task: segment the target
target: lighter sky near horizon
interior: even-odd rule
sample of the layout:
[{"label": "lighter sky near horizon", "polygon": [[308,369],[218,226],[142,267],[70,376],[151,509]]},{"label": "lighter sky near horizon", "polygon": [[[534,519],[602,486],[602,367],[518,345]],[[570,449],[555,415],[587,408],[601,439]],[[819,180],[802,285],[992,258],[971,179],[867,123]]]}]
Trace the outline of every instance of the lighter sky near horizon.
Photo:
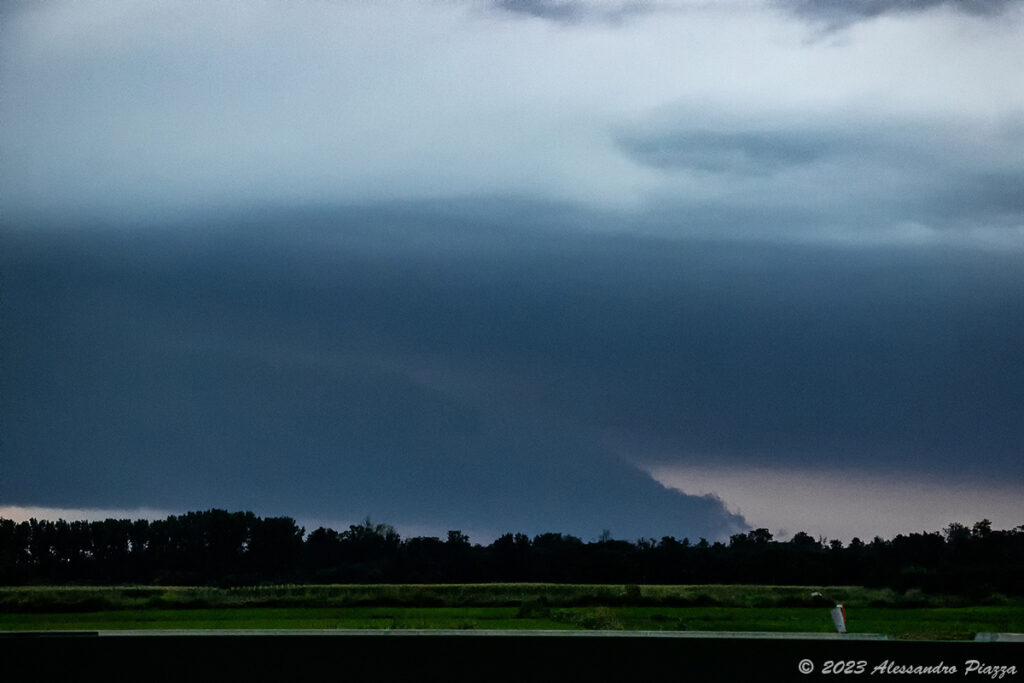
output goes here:
[{"label": "lighter sky near horizon", "polygon": [[[485,537],[511,530],[722,537],[750,526],[848,539],[923,530],[989,517],[997,528],[1023,524],[1024,453],[1024,3],[1012,0],[630,2],[557,0],[446,2],[100,2],[9,2],[0,7],[0,308],[8,334],[0,342],[0,505],[2,510],[167,511],[232,506],[307,520],[357,522],[365,516],[417,530],[463,528]],[[856,483],[831,496],[822,490],[838,479]]]}]

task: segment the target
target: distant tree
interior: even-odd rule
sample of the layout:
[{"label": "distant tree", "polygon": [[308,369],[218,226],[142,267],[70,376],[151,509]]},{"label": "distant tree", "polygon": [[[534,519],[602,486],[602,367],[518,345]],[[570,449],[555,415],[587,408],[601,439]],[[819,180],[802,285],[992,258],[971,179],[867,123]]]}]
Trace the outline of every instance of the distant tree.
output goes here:
[{"label": "distant tree", "polygon": [[789,542],[792,547],[803,550],[819,549],[821,545],[818,541],[805,532],[801,531],[795,534]]},{"label": "distant tree", "polygon": [[139,519],[133,522],[128,533],[129,539],[130,555],[132,566],[132,574],[137,580],[146,581],[151,579],[151,565],[149,561],[149,552],[151,531],[149,520]]},{"label": "distant tree", "polygon": [[90,524],[95,566],[101,577],[105,580],[125,580],[129,565],[128,560],[130,549],[130,533],[132,522],[127,519],[108,519],[101,521],[95,521]]},{"label": "distant tree", "polygon": [[972,536],[983,539],[988,538],[992,532],[990,519],[983,519],[980,521],[975,523],[972,528]]},{"label": "distant tree", "polygon": [[529,537],[521,533],[506,533],[494,541],[488,550],[493,575],[500,580],[515,581],[527,580],[532,578],[532,547]]},{"label": "distant tree", "polygon": [[470,545],[470,538],[460,530],[449,530],[447,533],[447,544],[452,547],[464,547],[468,548]]},{"label": "distant tree", "polygon": [[252,566],[258,573],[269,578],[280,579],[289,577],[299,565],[304,535],[304,528],[298,526],[294,519],[287,517],[274,517],[270,518],[257,519],[252,529],[247,551]]},{"label": "distant tree", "polygon": [[315,567],[325,567],[334,566],[341,562],[342,558],[341,551],[342,546],[340,536],[337,531],[321,526],[309,534],[305,542],[305,550],[310,563]]},{"label": "distant tree", "polygon": [[344,533],[345,540],[357,544],[367,544],[371,546],[386,546],[393,547],[398,545],[400,541],[400,536],[393,526],[383,523],[375,524],[368,515],[360,525],[350,525],[349,530]]},{"label": "distant tree", "polygon": [[971,532],[964,524],[953,522],[943,529],[943,534],[947,543],[955,545],[962,543],[971,537]]},{"label": "distant tree", "polygon": [[663,536],[658,544],[658,549],[669,550],[677,550],[688,545],[688,539],[684,539],[686,544],[681,543],[671,536]]},{"label": "distant tree", "polygon": [[531,546],[535,580],[554,581],[571,581],[577,569],[583,565],[583,543],[578,537],[559,533],[544,533],[534,537]]},{"label": "distant tree", "polygon": [[642,537],[637,540],[636,545],[637,549],[641,551],[648,551],[654,549],[657,545],[657,541],[652,538],[644,538]]},{"label": "distant tree", "polygon": [[550,581],[638,584],[651,583],[783,583],[803,585],[831,582],[958,593],[982,601],[994,591],[1013,596],[1024,594],[1019,578],[1024,570],[1024,526],[997,532],[986,518],[969,528],[954,522],[941,532],[901,534],[888,541],[877,536],[867,545],[855,537],[845,549],[839,540],[823,541],[800,531],[788,543],[775,542],[766,528],[733,535],[727,545],[701,538],[696,547],[667,535],[660,539],[612,540],[609,533],[589,543],[562,533],[540,534],[532,539],[521,533],[502,535],[489,546],[471,545],[469,537],[457,529],[448,532],[446,540],[416,537],[403,542],[391,525],[374,523],[369,518],[341,533],[321,526],[309,535],[289,517],[261,518],[253,514],[212,509],[156,520],[51,521],[34,519],[20,523],[0,518],[0,583],[52,582],[94,582],[223,583],[312,580],[329,582]]},{"label": "distant tree", "polygon": [[746,533],[738,533],[730,536],[729,541],[729,547],[733,549],[744,547],[749,544],[749,539]]}]

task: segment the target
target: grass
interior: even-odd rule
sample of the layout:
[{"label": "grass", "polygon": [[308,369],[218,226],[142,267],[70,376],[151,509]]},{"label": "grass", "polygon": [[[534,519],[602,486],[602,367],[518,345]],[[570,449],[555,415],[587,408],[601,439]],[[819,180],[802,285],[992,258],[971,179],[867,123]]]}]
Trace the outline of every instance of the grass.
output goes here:
[{"label": "grass", "polygon": [[465,608],[356,607],[352,608],[265,608],[124,610],[78,613],[0,614],[0,630],[98,630],[137,629],[456,629],[508,629],[573,628],[547,619],[521,619],[516,617],[517,608]]},{"label": "grass", "polygon": [[[596,607],[554,608],[546,615],[519,616],[519,608],[358,607],[340,608],[236,608],[112,610],[92,612],[21,613],[0,614],[0,630],[231,629],[556,629],[734,631],[833,632],[833,627],[826,611],[819,608],[649,607]],[[1022,631],[1022,609],[1009,607],[923,609],[869,608],[848,612],[850,633],[886,633],[902,639],[972,639],[978,631]]]},{"label": "grass", "polygon": [[[883,633],[906,639],[972,639],[977,632],[1024,632],[1024,599],[990,595],[982,604],[972,604],[961,598],[855,587],[691,586],[601,586],[562,584],[458,584],[446,585],[272,586],[235,588],[183,587],[0,587],[0,630],[239,629],[567,629],[833,632],[827,608],[839,600],[846,606],[850,633]],[[832,600],[810,596],[812,591],[821,592]]]},{"label": "grass", "polygon": [[[975,602],[959,596],[930,596],[913,589],[902,594],[886,589],[845,586],[826,587],[738,585],[652,586],[566,584],[407,584],[247,586],[234,588],[129,586],[34,586],[0,587],[0,612],[86,611],[154,608],[307,607],[395,606],[436,607],[512,607],[534,599],[552,606],[623,606],[822,607],[841,600],[847,607],[966,607],[980,604],[1024,606],[1024,601],[994,594]],[[813,591],[827,596],[814,598]]]}]

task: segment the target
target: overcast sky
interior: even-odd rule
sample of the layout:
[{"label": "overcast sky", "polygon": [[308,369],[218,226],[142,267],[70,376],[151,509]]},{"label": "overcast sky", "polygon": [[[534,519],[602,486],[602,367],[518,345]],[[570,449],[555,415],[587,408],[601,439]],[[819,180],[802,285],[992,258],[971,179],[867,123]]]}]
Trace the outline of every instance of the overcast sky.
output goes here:
[{"label": "overcast sky", "polygon": [[1024,228],[1024,2],[782,0],[706,2],[582,2],[571,0],[187,3],[157,2],[5,2],[0,13],[0,514],[141,510],[151,514],[221,506],[344,526],[367,515],[422,534],[460,527],[480,539],[507,531],[720,538],[755,525],[787,537],[799,530],[847,540],[991,519],[998,528],[1024,523]]}]

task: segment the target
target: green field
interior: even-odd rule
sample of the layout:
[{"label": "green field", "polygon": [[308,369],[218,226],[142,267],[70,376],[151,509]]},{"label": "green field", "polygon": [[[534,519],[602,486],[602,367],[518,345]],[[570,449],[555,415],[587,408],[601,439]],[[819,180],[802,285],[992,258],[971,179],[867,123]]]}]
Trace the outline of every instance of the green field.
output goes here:
[{"label": "green field", "polygon": [[[974,605],[962,598],[851,587],[696,586],[604,586],[545,584],[459,584],[449,585],[270,586],[233,588],[183,587],[0,587],[0,630],[230,629],[579,629],[628,630],[834,632],[827,609],[838,600],[846,605],[850,633],[877,633],[911,639],[971,639],[979,632],[1024,632],[1024,600],[994,595]],[[811,596],[815,590],[832,599]]]}]

